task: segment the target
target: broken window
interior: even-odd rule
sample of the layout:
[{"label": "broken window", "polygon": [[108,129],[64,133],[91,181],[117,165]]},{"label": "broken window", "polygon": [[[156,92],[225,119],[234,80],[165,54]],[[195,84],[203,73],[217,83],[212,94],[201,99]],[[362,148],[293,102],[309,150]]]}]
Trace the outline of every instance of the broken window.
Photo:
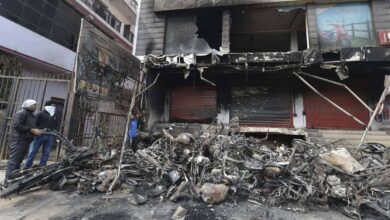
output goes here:
[{"label": "broken window", "polygon": [[299,8],[255,8],[239,8],[231,10],[232,23],[231,30],[231,52],[282,52],[303,50],[307,48],[306,36],[305,11]]},{"label": "broken window", "polygon": [[221,46],[222,36],[222,13],[220,12],[213,12],[203,11],[197,15],[197,20],[196,24],[198,28],[197,34],[198,38],[202,38],[206,40],[211,48],[214,49],[218,50]]},{"label": "broken window", "polygon": [[167,16],[167,23],[165,39],[165,54],[188,54],[192,53],[201,54],[208,54],[213,49],[219,50],[222,40],[222,12],[213,10],[213,11],[206,10],[191,14],[187,13],[178,13]]}]

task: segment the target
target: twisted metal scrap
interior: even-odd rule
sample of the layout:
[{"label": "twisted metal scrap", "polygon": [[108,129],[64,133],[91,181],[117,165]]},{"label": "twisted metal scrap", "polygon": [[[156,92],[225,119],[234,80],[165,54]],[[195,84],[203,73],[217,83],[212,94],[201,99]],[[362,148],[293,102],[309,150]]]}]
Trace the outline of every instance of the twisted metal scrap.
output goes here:
[{"label": "twisted metal scrap", "polygon": [[[332,199],[346,205],[346,210],[351,214],[356,216],[359,212],[359,207],[363,204],[368,204],[388,216],[390,199],[386,199],[386,190],[374,186],[379,185],[383,186],[390,175],[388,173],[390,165],[387,165],[386,153],[382,152],[361,152],[360,156],[355,159],[366,167],[362,172],[350,174],[321,160],[320,155],[335,148],[335,144],[327,146],[322,146],[295,139],[290,146],[276,146],[272,144],[264,144],[263,140],[237,135],[230,136],[218,135],[212,139],[202,138],[195,134],[195,141],[187,145],[177,143],[171,138],[165,136],[157,140],[149,147],[142,151],[145,155],[137,154],[136,164],[139,169],[146,174],[144,180],[148,182],[158,182],[174,189],[186,190],[195,198],[199,197],[199,189],[204,183],[227,184],[235,195],[247,191],[251,199],[271,205],[279,205],[298,204],[303,207],[327,202],[324,198]],[[181,176],[180,181],[174,183],[167,181],[170,171],[176,170]],[[339,183],[331,186],[331,179]]]}]

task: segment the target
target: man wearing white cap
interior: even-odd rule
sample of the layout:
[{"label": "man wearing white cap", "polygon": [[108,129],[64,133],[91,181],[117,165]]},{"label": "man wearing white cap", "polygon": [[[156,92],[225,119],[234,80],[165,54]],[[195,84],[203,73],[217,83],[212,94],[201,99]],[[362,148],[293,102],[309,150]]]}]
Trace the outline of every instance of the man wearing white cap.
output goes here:
[{"label": "man wearing white cap", "polygon": [[13,118],[13,122],[11,130],[10,147],[9,151],[10,155],[7,165],[6,176],[7,180],[14,170],[20,169],[20,166],[28,151],[30,144],[35,136],[41,134],[40,130],[36,128],[36,119],[33,113],[36,109],[36,101],[30,99],[24,101],[22,105],[22,109],[17,112],[16,113]]}]

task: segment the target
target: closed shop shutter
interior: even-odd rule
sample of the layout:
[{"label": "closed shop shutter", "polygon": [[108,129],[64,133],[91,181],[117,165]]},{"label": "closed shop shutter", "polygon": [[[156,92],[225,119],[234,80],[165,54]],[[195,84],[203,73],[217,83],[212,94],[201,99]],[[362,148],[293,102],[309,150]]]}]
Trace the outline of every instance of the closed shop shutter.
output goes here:
[{"label": "closed shop shutter", "polygon": [[[305,95],[305,106],[307,126],[308,128],[327,129],[336,129],[359,130],[364,129],[364,127],[329,103],[315,93],[310,90],[306,90]],[[367,124],[369,119],[369,112],[363,105],[346,90],[337,86],[327,84],[325,85],[314,85],[318,90],[328,98],[363,122]],[[368,91],[363,87],[355,84],[355,86],[349,86],[362,100],[366,102],[368,97],[365,91]]]},{"label": "closed shop shutter", "polygon": [[215,87],[203,86],[180,86],[175,88],[171,91],[171,95],[170,116],[171,121],[186,121],[191,122],[200,121],[211,120],[215,118],[217,114],[217,93]]},{"label": "closed shop shutter", "polygon": [[292,97],[290,89],[280,87],[274,85],[266,86],[244,87],[245,88],[234,87],[232,90],[232,97],[230,117],[238,116],[240,125],[256,126],[261,127],[286,127],[288,128],[293,127],[292,108]]}]

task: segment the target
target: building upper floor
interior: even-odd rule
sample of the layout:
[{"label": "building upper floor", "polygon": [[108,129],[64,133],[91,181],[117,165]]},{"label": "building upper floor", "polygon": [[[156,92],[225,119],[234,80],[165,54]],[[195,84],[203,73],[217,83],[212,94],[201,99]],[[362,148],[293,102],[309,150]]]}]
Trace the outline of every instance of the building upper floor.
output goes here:
[{"label": "building upper floor", "polygon": [[390,2],[386,0],[340,0],[336,1],[326,0],[232,0],[203,1],[187,0],[176,1],[156,0],[143,0],[141,6],[136,51],[136,55],[154,54],[158,55],[165,54],[169,55],[176,54],[206,54],[213,51],[226,52],[275,52],[298,51],[309,49],[318,49],[331,50],[341,48],[370,46],[375,47],[385,47],[390,45]]},{"label": "building upper floor", "polygon": [[112,41],[120,47],[124,49],[130,55],[132,51],[132,44],[135,28],[137,2],[128,0],[77,1],[59,0],[34,0],[30,1],[22,0],[0,0],[0,26],[2,31],[0,38],[0,50],[15,54],[28,60],[39,63],[43,65],[48,65],[60,71],[73,72],[75,64],[76,52],[80,43],[80,33],[87,28],[91,29],[91,27],[85,27],[87,22],[92,23],[92,27],[101,31],[107,41]]},{"label": "building upper floor", "polygon": [[72,8],[72,7],[62,0],[43,0],[35,1],[13,0],[0,0],[0,15],[11,21],[32,31],[71,50],[75,51],[77,46],[77,41],[82,15]]},{"label": "building upper floor", "polygon": [[27,1],[23,0],[0,0],[0,15],[15,23],[24,27],[42,36],[71,50],[76,51],[82,18],[89,20],[111,38],[116,40],[128,49],[132,49],[134,37],[137,11],[138,4],[136,0],[42,0]]},{"label": "building upper floor", "polygon": [[[296,6],[300,6],[310,4],[338,3],[349,2],[354,2],[354,0],[204,0],[200,1],[196,0],[182,0],[176,1],[158,0],[154,0],[154,11],[167,11],[189,9],[207,8],[214,7],[227,7],[231,6],[256,5],[260,5],[264,7],[273,7]],[[356,2],[365,0],[355,0]]]},{"label": "building upper floor", "polygon": [[132,49],[133,45],[136,22],[138,3],[136,0],[64,0],[72,6],[88,20],[100,29],[106,34],[113,39],[117,41],[127,48]]}]

